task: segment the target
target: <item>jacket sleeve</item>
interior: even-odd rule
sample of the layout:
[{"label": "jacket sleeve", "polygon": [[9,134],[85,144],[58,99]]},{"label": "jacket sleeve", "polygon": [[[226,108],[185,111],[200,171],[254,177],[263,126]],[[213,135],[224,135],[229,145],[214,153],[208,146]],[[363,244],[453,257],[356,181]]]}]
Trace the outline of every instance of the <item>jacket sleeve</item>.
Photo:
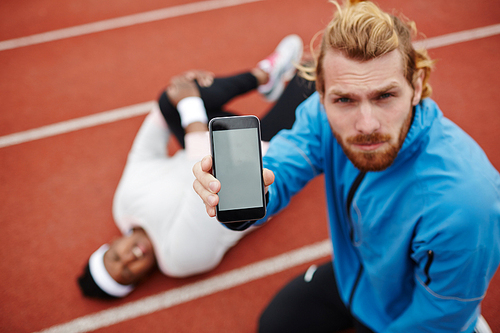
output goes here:
[{"label": "jacket sleeve", "polygon": [[500,203],[497,192],[488,190],[484,187],[478,191],[476,186],[464,187],[460,194],[449,195],[448,199],[443,197],[430,199],[429,208],[417,228],[413,242],[411,257],[415,263],[414,286],[412,301],[407,309],[388,328],[385,332],[427,332],[431,327],[433,332],[473,332],[476,320],[480,313],[480,303],[484,297],[489,283],[500,263]]},{"label": "jacket sleeve", "polygon": [[322,111],[316,94],[315,94],[299,106],[296,112],[296,120],[291,130],[284,130],[280,132],[271,140],[269,149],[263,159],[264,167],[270,169],[275,174],[275,181],[269,188],[269,198],[266,219],[274,215],[287,206],[292,196],[298,192],[312,179],[323,172],[323,158],[321,150],[322,129],[326,118]]},{"label": "jacket sleeve", "polygon": [[316,92],[296,109],[296,120],[291,130],[282,130],[270,141],[269,148],[263,158],[263,166],[274,172],[275,182],[270,186],[266,195],[267,211],[266,215],[262,220],[223,224],[229,229],[242,231],[253,225],[261,225],[288,205],[292,196],[298,192],[313,178],[323,172],[323,159],[321,151],[321,141],[325,123],[329,124],[320,105]]}]

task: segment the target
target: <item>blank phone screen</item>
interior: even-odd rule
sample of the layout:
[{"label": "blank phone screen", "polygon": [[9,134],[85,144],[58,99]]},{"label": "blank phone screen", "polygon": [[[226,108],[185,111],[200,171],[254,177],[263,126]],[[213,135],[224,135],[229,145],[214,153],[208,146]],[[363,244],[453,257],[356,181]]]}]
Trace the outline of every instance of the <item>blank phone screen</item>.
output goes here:
[{"label": "blank phone screen", "polygon": [[219,211],[262,207],[265,203],[262,195],[260,151],[258,131],[256,128],[246,128],[244,129],[220,130],[213,132],[213,139],[215,148],[214,153],[216,176],[221,183],[221,189],[219,193]]}]

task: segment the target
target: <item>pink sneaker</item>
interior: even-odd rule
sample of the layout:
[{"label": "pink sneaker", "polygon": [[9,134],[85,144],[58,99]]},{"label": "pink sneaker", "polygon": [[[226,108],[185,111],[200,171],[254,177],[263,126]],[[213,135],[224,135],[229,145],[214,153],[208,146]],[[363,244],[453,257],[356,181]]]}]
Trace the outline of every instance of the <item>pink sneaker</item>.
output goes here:
[{"label": "pink sneaker", "polygon": [[294,64],[299,64],[302,56],[303,48],[303,42],[299,36],[293,34],[285,37],[278,45],[273,53],[266,58],[260,61],[257,66],[264,71],[269,74],[269,81],[265,84],[258,87],[258,91],[270,102],[277,100],[283,91],[286,83],[292,78],[296,70]]}]

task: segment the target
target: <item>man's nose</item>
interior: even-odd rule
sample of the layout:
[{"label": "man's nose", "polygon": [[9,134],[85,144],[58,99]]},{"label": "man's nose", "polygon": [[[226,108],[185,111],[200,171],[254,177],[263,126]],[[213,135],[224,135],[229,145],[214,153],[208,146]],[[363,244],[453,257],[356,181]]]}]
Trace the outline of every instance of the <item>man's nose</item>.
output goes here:
[{"label": "man's nose", "polygon": [[135,257],[131,251],[127,251],[121,255],[121,261],[124,266],[128,265],[130,263],[135,260]]},{"label": "man's nose", "polygon": [[380,123],[375,112],[376,111],[373,107],[369,102],[365,102],[360,105],[357,117],[355,127],[357,131],[363,134],[371,134],[377,131],[380,127]]}]

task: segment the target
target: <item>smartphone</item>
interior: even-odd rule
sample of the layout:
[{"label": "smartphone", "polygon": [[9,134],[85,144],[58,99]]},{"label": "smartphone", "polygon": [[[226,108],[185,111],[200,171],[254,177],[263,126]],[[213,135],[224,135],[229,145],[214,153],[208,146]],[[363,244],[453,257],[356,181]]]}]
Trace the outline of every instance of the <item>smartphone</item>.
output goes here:
[{"label": "smartphone", "polygon": [[265,191],[263,177],[260,124],[259,118],[253,116],[214,117],[209,123],[210,144],[213,164],[212,169],[213,175],[221,182],[221,188],[218,194],[219,202],[216,208],[216,218],[223,223],[257,220],[263,218],[266,213]]}]

